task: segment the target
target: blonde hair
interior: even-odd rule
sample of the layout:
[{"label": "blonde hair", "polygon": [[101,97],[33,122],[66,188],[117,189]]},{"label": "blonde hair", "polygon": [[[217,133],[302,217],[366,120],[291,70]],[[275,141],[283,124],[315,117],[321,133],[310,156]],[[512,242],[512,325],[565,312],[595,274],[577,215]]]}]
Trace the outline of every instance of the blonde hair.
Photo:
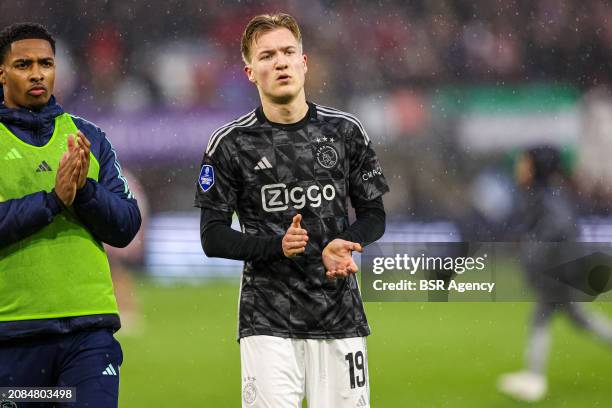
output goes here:
[{"label": "blonde hair", "polygon": [[275,14],[264,14],[256,16],[248,23],[242,36],[241,43],[241,52],[243,60],[246,64],[250,64],[251,58],[250,52],[253,42],[257,40],[261,34],[271,31],[278,28],[286,28],[292,33],[298,42],[301,50],[302,46],[302,39],[300,29],[298,23],[291,15],[283,13],[277,13]]}]

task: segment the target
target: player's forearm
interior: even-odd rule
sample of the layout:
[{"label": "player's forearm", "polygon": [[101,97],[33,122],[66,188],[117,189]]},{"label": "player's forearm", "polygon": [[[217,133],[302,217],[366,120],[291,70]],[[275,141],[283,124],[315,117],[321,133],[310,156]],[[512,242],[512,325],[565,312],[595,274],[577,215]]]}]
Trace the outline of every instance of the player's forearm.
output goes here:
[{"label": "player's forearm", "polygon": [[363,204],[355,208],[356,212],[356,220],[348,229],[341,233],[338,237],[339,238],[353,242],[359,243],[364,246],[376,241],[384,234],[385,228],[386,216],[381,196],[379,198]]},{"label": "player's forearm", "polygon": [[282,236],[278,236],[263,237],[247,235],[231,228],[231,214],[209,209],[202,209],[200,228],[202,248],[207,256],[248,261],[270,261],[284,258],[282,248]]},{"label": "player's forearm", "polygon": [[141,223],[141,215],[136,200],[131,198],[127,198],[105,189],[104,186],[88,178],[84,191],[77,193],[73,206],[77,214],[81,220],[94,236],[103,242],[115,247],[124,247],[128,245],[139,230]]},{"label": "player's forearm", "polygon": [[55,215],[59,213],[62,209],[60,202],[55,193],[37,192],[18,199],[9,200],[0,203],[0,248],[3,248],[29,236],[52,222]]}]

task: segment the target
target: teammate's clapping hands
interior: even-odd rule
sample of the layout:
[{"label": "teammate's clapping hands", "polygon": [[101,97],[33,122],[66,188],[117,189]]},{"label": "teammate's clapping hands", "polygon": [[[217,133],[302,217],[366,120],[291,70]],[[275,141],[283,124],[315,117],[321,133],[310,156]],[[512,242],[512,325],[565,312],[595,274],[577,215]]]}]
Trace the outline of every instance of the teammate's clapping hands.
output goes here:
[{"label": "teammate's clapping hands", "polygon": [[77,189],[82,189],[85,185],[86,181],[90,163],[90,152],[91,144],[84,134],[79,130],[75,137],[77,141],[78,146],[78,152],[80,159],[81,165],[81,169],[77,183]]},{"label": "teammate's clapping hands", "polygon": [[89,169],[90,156],[90,150],[91,144],[80,130],[74,135],[69,135],[67,139],[68,150],[62,156],[59,164],[56,178],[55,189],[57,195],[65,206],[71,206],[76,196],[76,191],[84,187]]},{"label": "teammate's clapping hands", "polygon": [[76,140],[71,134],[67,139],[68,149],[62,156],[57,171],[55,185],[55,191],[58,197],[65,206],[71,206],[75,198],[77,187],[77,180],[78,180],[82,165],[81,158]]}]

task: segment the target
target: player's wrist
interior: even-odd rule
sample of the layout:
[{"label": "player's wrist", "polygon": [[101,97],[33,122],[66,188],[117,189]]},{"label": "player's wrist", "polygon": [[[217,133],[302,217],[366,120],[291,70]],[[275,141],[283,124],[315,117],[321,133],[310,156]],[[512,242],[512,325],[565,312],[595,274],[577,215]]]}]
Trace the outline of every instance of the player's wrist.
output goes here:
[{"label": "player's wrist", "polygon": [[45,198],[47,207],[53,215],[56,215],[66,208],[65,204],[62,200],[58,195],[54,187],[51,192],[47,193]]},{"label": "player's wrist", "polygon": [[283,245],[283,237],[285,236],[279,235],[274,237],[273,236],[272,241],[270,247],[272,250],[270,254],[269,255],[269,259],[274,260],[284,259],[286,257],[284,252]]},{"label": "player's wrist", "polygon": [[86,178],[84,184],[81,188],[77,189],[74,202],[77,204],[81,204],[90,201],[94,197],[95,193],[95,187],[92,179]]}]

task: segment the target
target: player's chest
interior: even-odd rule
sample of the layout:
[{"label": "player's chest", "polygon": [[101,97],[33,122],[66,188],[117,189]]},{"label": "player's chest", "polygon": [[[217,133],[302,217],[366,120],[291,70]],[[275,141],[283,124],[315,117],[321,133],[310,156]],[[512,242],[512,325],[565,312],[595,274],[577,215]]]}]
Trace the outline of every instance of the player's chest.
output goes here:
[{"label": "player's chest", "polygon": [[289,183],[328,180],[341,180],[345,178],[348,171],[346,146],[341,135],[317,131],[302,130],[298,131],[280,131],[243,135],[237,144],[237,156],[239,161],[240,177],[247,185],[263,185],[273,183]]}]

